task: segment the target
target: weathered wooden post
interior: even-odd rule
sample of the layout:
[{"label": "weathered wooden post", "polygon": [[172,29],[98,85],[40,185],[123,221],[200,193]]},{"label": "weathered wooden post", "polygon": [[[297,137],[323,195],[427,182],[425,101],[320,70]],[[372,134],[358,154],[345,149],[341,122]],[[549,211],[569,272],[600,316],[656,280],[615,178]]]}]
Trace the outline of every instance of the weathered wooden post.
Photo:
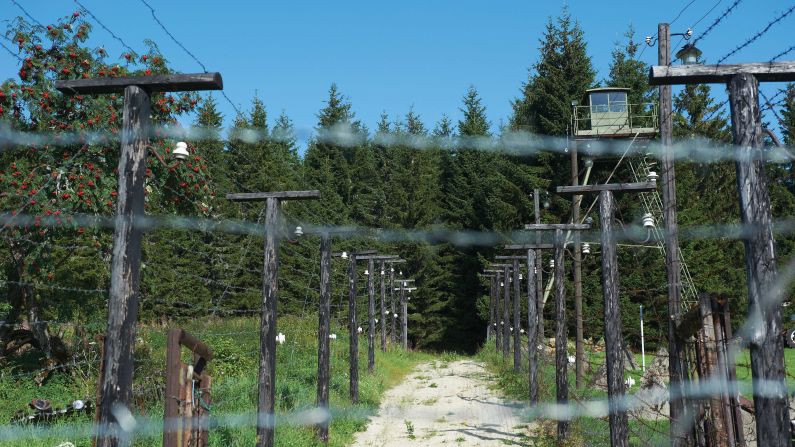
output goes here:
[{"label": "weathered wooden post", "polygon": [[[511,349],[510,342],[510,269],[513,264],[492,263],[491,267],[499,270],[500,288],[497,298],[498,304],[498,311],[497,316],[500,321],[497,326],[498,338],[498,351],[502,351],[504,360],[507,360]],[[502,313],[498,312],[501,307]]]},{"label": "weathered wooden post", "polygon": [[496,275],[492,274],[488,276],[490,282],[489,297],[489,316],[488,323],[486,341],[490,340],[494,333],[495,317],[495,296],[497,284],[496,283]]},{"label": "weathered wooden post", "polygon": [[231,201],[266,201],[263,284],[262,310],[260,328],[260,359],[258,377],[259,390],[257,424],[257,447],[272,447],[274,443],[275,415],[276,343],[276,326],[278,291],[278,264],[279,246],[284,231],[281,213],[281,201],[288,200],[316,199],[320,197],[320,191],[294,191],[235,193],[226,194],[226,198]]},{"label": "weathered wooden post", "polygon": [[401,310],[401,342],[404,350],[408,348],[407,341],[407,323],[408,319],[407,314],[407,299],[406,292],[410,292],[417,289],[414,287],[409,287],[408,283],[415,281],[412,279],[399,279],[400,286],[397,290],[401,292],[400,298]]},{"label": "weathered wooden post", "polygon": [[389,319],[391,322],[391,342],[396,345],[398,341],[397,328],[397,323],[398,309],[397,311],[394,290],[395,292],[394,264],[405,263],[405,259],[397,259],[392,259],[386,260],[386,263],[390,265],[390,283],[389,287],[390,291],[390,314]]},{"label": "weathered wooden post", "polygon": [[782,446],[791,444],[791,432],[785,378],[782,330],[779,301],[780,291],[776,290],[777,273],[772,225],[772,214],[762,149],[762,132],[758,93],[758,82],[795,82],[795,61],[723,65],[651,66],[649,79],[650,85],[669,85],[703,83],[720,83],[728,85],[738,189],[742,222],[746,229],[744,239],[749,310],[749,338],[754,394],[754,404],[759,445]]},{"label": "weathered wooden post", "polygon": [[[682,308],[681,299],[682,292],[681,267],[679,260],[678,228],[676,204],[675,169],[672,142],[672,93],[670,85],[659,86],[660,109],[659,120],[661,152],[660,156],[661,166],[661,183],[665,232],[665,252],[668,289],[668,340],[669,362],[669,408],[671,421],[670,432],[672,447],[686,447],[691,441],[691,432],[683,423],[690,419],[689,409],[686,405],[683,390],[686,380],[687,371],[685,353],[681,349],[683,345],[676,340],[675,330],[681,319]],[[670,29],[668,23],[659,23],[658,28],[658,64],[667,66],[671,64],[670,47]]]},{"label": "weathered wooden post", "polygon": [[375,303],[375,282],[374,278],[375,274],[374,269],[376,260],[381,261],[391,259],[397,259],[398,255],[380,255],[372,254],[370,255],[358,256],[357,259],[368,260],[368,304],[368,371],[373,373],[375,366]]},{"label": "weathered wooden post", "polygon": [[643,182],[643,183],[609,184],[557,187],[557,193],[562,194],[574,194],[578,195],[599,192],[600,220],[600,238],[602,250],[602,280],[604,300],[605,342],[610,432],[611,436],[611,446],[628,447],[628,420],[623,403],[624,393],[624,373],[620,315],[619,308],[617,245],[613,224],[615,208],[613,191],[638,192],[648,192],[656,189],[656,182]]},{"label": "weathered wooden post", "polygon": [[537,307],[537,289],[535,281],[537,277],[534,273],[536,266],[536,250],[549,249],[555,248],[553,244],[537,244],[511,244],[503,246],[505,250],[527,250],[526,260],[527,266],[527,287],[528,327],[527,331],[528,335],[528,344],[529,398],[531,405],[536,405],[538,397],[538,370],[537,355],[539,339],[537,327],[539,323],[539,317]]},{"label": "weathered wooden post", "polygon": [[500,313],[500,291],[504,284],[501,270],[495,270],[495,281],[496,285],[495,292],[495,323],[494,327],[495,337],[495,350],[499,353],[502,348],[502,326],[504,322]]},{"label": "weathered wooden post", "polygon": [[[320,251],[320,292],[318,338],[318,372],[317,395],[317,407],[328,413],[329,407],[329,392],[330,348],[329,344],[330,328],[331,275],[331,239],[328,232],[321,232]],[[329,416],[325,416],[317,426],[318,436],[321,442],[328,443]]]},{"label": "weathered wooden post", "polygon": [[[556,326],[555,347],[556,369],[556,397],[558,405],[566,405],[568,401],[568,375],[567,334],[565,291],[565,240],[562,231],[567,230],[576,231],[589,229],[591,225],[585,224],[571,223],[573,224],[525,224],[525,230],[540,231],[554,230],[554,277],[556,301]],[[569,420],[559,419],[557,426],[557,436],[559,441],[565,440],[568,436]]]},{"label": "weathered wooden post", "polygon": [[101,400],[98,404],[98,425],[106,435],[97,437],[97,444],[101,447],[130,444],[112,411],[115,406],[128,407],[131,397],[133,366],[133,349],[139,301],[139,293],[142,229],[136,225],[138,220],[144,216],[146,158],[151,130],[150,115],[152,93],[163,92],[210,90],[222,90],[223,84],[220,73],[202,73],[198,74],[175,74],[133,77],[105,78],[56,81],[55,88],[65,95],[123,93],[124,97],[121,146],[118,169],[118,198],[114,231],[108,304],[108,324],[105,346],[101,390]]},{"label": "weathered wooden post", "polygon": [[381,351],[386,352],[387,333],[386,328],[390,316],[385,304],[386,297],[385,270],[385,261],[381,259],[380,270],[380,307],[381,325],[380,323],[381,331]]},{"label": "weathered wooden post", "polygon": [[521,290],[520,271],[519,260],[525,260],[526,256],[496,256],[495,259],[500,260],[512,260],[513,281],[512,279],[514,295],[512,306],[513,308],[513,337],[514,371],[521,372],[521,354],[520,313]]},{"label": "weathered wooden post", "polygon": [[351,402],[355,404],[359,402],[358,374],[359,370],[358,365],[358,328],[356,304],[357,289],[356,288],[356,268],[357,256],[363,256],[375,254],[376,250],[361,250],[349,255],[350,261],[348,273],[349,294],[349,389]]},{"label": "weathered wooden post", "polygon": [[[543,274],[542,256],[538,253],[534,270],[536,275],[536,290],[538,321],[537,331],[538,329],[537,340],[542,342],[545,340],[544,329],[544,317],[543,313],[544,307]],[[534,219],[536,225],[541,224],[541,216],[540,211],[541,205],[540,190],[535,188],[533,192]],[[536,244],[542,243],[542,234],[536,233]]]}]

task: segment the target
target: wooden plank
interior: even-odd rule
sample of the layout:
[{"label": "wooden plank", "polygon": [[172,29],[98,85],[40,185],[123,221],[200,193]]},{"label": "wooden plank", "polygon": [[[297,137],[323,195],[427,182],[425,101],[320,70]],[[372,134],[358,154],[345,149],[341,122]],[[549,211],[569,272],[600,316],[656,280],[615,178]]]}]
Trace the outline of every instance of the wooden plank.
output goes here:
[{"label": "wooden plank", "polygon": [[[322,234],[320,244],[320,301],[318,311],[318,371],[317,394],[317,407],[328,412],[329,406],[329,392],[330,348],[329,344],[330,326],[331,276],[331,237],[327,234]],[[323,444],[328,442],[329,433],[328,418],[323,418],[316,426],[318,438]]]},{"label": "wooden plank", "polygon": [[[526,255],[498,255],[494,257],[497,260],[522,260],[526,259]],[[519,268],[514,264],[510,267],[515,268]]]},{"label": "wooden plank", "polygon": [[[791,440],[784,365],[784,340],[780,335],[782,328],[780,305],[773,302],[776,296],[777,272],[770,197],[762,148],[761,119],[758,98],[758,80],[749,74],[740,74],[730,78],[729,90],[741,220],[744,226],[750,229],[743,240],[745,251],[749,314],[756,317],[748,333],[757,335],[749,337],[752,377],[755,385],[761,381],[767,384],[768,393],[758,394],[759,387],[755,386],[754,404],[759,445],[772,446],[790,445]],[[773,384],[781,388],[773,392]]]},{"label": "wooden plank", "polygon": [[502,247],[506,250],[526,250],[553,249],[555,244],[547,243],[531,243],[529,244],[507,244]]},{"label": "wooden plank", "polygon": [[179,418],[179,412],[180,400],[178,399],[181,364],[180,357],[180,347],[181,329],[172,329],[168,331],[166,351],[166,374],[164,416],[163,447],[178,447],[177,422]]},{"label": "wooden plank", "polygon": [[521,348],[520,317],[521,289],[520,270],[519,263],[521,258],[523,261],[526,257],[515,258],[513,268],[513,289],[514,294],[513,301],[513,338],[514,344],[513,348],[514,352],[514,372],[519,373],[521,372],[522,352]]},{"label": "wooden plank", "polygon": [[359,395],[358,378],[359,374],[358,367],[358,330],[356,302],[356,265],[357,259],[355,254],[351,255],[348,273],[349,295],[349,311],[348,315],[349,321],[349,389],[351,402],[355,404],[359,402]]},{"label": "wooden plank", "polygon": [[[638,182],[636,183],[620,183],[598,184],[574,186],[561,186],[556,188],[558,194],[569,194],[578,195],[590,193],[597,193],[603,191],[628,192],[646,192],[655,191],[657,187],[657,182]],[[580,229],[588,229],[588,227],[584,228],[577,228]]]},{"label": "wooden plank", "polygon": [[746,74],[754,76],[760,82],[790,82],[795,81],[795,61],[783,61],[781,62],[768,62],[737,64],[713,65],[683,65],[651,66],[649,72],[649,84],[653,86],[658,85],[675,85],[705,83],[729,83],[732,77],[739,74]]},{"label": "wooden plank", "polygon": [[199,413],[199,433],[197,447],[209,447],[209,421],[210,413],[209,408],[211,408],[212,400],[211,387],[212,381],[210,376],[206,373],[202,373],[199,383],[200,390]]},{"label": "wooden plank", "polygon": [[139,293],[142,233],[141,227],[133,224],[134,220],[144,217],[146,158],[150,128],[150,95],[138,86],[128,86],[124,91],[123,122],[121,136],[121,151],[118,167],[118,201],[116,209],[116,223],[113,236],[113,254],[111,265],[108,305],[108,325],[106,334],[103,379],[98,426],[106,428],[107,435],[98,439],[97,445],[101,447],[114,447],[123,435],[112,413],[112,406],[120,404],[129,406],[132,395],[133,352],[139,301]]},{"label": "wooden plank", "polygon": [[512,267],[512,264],[498,263],[492,263],[491,262],[490,267],[495,268],[499,268],[501,269],[507,267]]},{"label": "wooden plank", "polygon": [[221,74],[217,72],[208,73],[180,74],[162,74],[146,76],[134,76],[112,78],[108,77],[68,80],[57,80],[54,87],[65,95],[84,94],[98,94],[123,92],[127,86],[136,86],[150,92],[165,92],[211,90],[223,90],[223,83]]},{"label": "wooden plank", "polygon": [[179,344],[187,348],[192,352],[202,357],[206,361],[212,361],[213,355],[209,347],[208,347],[196,337],[186,331],[181,330]]},{"label": "wooden plank", "polygon": [[[567,335],[565,283],[565,240],[562,229],[556,229],[555,234],[555,264],[554,268],[556,324],[555,343],[556,387],[556,401],[558,405],[568,405],[568,374]],[[564,443],[568,437],[569,421],[562,418],[557,422],[557,438],[559,443]]]},{"label": "wooden plank", "polygon": [[609,190],[602,190],[599,196],[600,238],[602,250],[602,278],[604,303],[605,340],[608,398],[610,434],[610,446],[615,447],[628,447],[628,423],[626,411],[623,404],[625,390],[624,385],[624,367],[622,351],[622,335],[619,302],[619,291],[617,249],[614,228],[614,216],[615,206],[613,193]]},{"label": "wooden plank", "polygon": [[375,275],[374,268],[374,258],[371,256],[366,258],[368,261],[369,274],[367,279],[368,295],[368,371],[372,373],[375,368],[375,298],[374,279]]},{"label": "wooden plank", "polygon": [[710,445],[717,447],[726,447],[730,445],[727,438],[728,430],[726,423],[726,417],[723,396],[725,389],[725,378],[721,373],[719,365],[716,329],[712,313],[711,300],[708,294],[700,294],[698,305],[702,321],[701,336],[704,356],[701,361],[705,368],[705,375],[699,379],[709,380],[715,385],[718,391],[711,394],[708,400],[710,425],[712,431],[709,435],[711,439]]},{"label": "wooden plank", "polygon": [[367,260],[382,261],[391,259],[395,259],[399,257],[398,255],[384,255],[374,254],[372,255],[357,255],[357,259],[362,260]]},{"label": "wooden plank", "polygon": [[740,403],[738,399],[739,393],[737,383],[735,349],[729,345],[733,344],[733,338],[729,308],[728,303],[724,300],[718,300],[719,310],[722,319],[722,323],[724,342],[724,346],[726,353],[727,373],[727,377],[729,385],[729,397],[734,424],[736,441],[738,446],[746,446]]},{"label": "wooden plank", "polygon": [[320,197],[320,192],[317,190],[307,190],[305,191],[289,191],[267,192],[237,193],[230,193],[226,195],[226,199],[232,201],[263,201],[271,198],[280,199],[300,200],[301,199],[316,199]]},{"label": "wooden plank", "polygon": [[538,381],[537,348],[538,342],[537,333],[538,319],[536,294],[537,290],[535,282],[536,276],[530,273],[535,266],[536,260],[536,254],[534,250],[528,250],[527,257],[528,278],[527,287],[528,346],[529,396],[530,405],[536,405],[538,397]]},{"label": "wooden plank", "polygon": [[524,227],[525,230],[541,231],[548,230],[552,231],[557,230],[586,230],[590,229],[590,225],[586,224],[568,223],[561,223],[559,224],[525,224]]}]

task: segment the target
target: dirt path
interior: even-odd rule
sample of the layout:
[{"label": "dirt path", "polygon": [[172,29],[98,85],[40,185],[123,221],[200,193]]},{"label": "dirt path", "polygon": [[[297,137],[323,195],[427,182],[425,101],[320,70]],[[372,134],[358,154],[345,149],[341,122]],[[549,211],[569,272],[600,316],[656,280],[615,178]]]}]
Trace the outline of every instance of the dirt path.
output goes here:
[{"label": "dirt path", "polygon": [[517,405],[499,398],[490,387],[491,377],[482,364],[469,360],[449,362],[436,361],[419,365],[402,383],[387,392],[377,415],[371,419],[366,430],[358,434],[353,445],[358,447],[425,446],[445,445],[450,446],[483,446],[528,445],[528,423],[522,423],[516,411]]}]

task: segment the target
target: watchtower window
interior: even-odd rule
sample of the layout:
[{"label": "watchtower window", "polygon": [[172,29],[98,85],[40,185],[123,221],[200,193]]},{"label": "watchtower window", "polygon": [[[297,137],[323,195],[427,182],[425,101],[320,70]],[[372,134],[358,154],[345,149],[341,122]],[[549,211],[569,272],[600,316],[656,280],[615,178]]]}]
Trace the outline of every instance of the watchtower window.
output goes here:
[{"label": "watchtower window", "polygon": [[621,112],[627,112],[627,96],[626,92],[598,92],[590,94],[590,104],[592,113]]}]

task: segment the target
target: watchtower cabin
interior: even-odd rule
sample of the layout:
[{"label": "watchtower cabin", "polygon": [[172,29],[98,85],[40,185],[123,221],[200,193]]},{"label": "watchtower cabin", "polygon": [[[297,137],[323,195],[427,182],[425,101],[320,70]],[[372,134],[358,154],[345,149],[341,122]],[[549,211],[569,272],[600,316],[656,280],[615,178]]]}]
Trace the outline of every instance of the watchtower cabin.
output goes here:
[{"label": "watchtower cabin", "polygon": [[656,103],[650,103],[628,104],[628,93],[631,89],[618,87],[605,87],[586,90],[585,105],[573,104],[572,125],[574,139],[621,138],[652,138],[658,133],[658,111]]}]

